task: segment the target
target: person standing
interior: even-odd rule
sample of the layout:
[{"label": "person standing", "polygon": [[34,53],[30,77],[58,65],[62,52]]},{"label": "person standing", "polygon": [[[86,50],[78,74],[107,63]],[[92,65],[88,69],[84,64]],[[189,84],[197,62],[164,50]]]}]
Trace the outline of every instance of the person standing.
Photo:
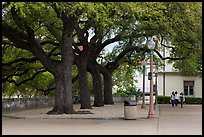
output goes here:
[{"label": "person standing", "polygon": [[175,106],[178,106],[179,100],[179,96],[177,91],[175,91],[175,98],[174,103],[175,101]]},{"label": "person standing", "polygon": [[171,95],[170,99],[172,106],[173,107],[174,107],[175,99],[175,95],[174,90]]},{"label": "person standing", "polygon": [[179,98],[181,106],[182,109],[183,107],[183,103],[185,100],[185,96],[184,98],[183,92],[181,92]]}]

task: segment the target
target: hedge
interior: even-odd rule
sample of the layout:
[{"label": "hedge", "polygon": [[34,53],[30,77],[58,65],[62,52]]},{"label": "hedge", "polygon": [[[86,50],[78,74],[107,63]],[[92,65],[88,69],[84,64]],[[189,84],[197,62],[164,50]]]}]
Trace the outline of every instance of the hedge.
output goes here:
[{"label": "hedge", "polygon": [[[202,104],[202,98],[196,97],[185,97],[185,102],[183,103],[188,104]],[[170,104],[170,96],[157,96],[157,100],[158,104]]]}]

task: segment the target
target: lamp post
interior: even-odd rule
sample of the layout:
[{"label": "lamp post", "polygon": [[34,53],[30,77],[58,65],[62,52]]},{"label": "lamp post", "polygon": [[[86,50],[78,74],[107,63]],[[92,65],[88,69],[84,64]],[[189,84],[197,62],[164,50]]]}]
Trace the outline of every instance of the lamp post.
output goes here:
[{"label": "lamp post", "polygon": [[157,84],[158,70],[158,62],[156,60],[155,65],[155,106],[157,103],[157,99],[158,93],[157,88]]},{"label": "lamp post", "polygon": [[144,109],[145,109],[145,69],[146,61],[144,59],[142,63],[143,69],[143,92],[142,96],[143,94],[142,100],[142,104],[141,108]]},{"label": "lamp post", "polygon": [[149,110],[147,118],[151,118],[155,117],[154,105],[153,98],[153,51],[155,47],[155,44],[153,40],[150,40],[148,43],[148,48],[151,50],[150,55],[150,71],[151,75],[150,84],[150,97]]}]

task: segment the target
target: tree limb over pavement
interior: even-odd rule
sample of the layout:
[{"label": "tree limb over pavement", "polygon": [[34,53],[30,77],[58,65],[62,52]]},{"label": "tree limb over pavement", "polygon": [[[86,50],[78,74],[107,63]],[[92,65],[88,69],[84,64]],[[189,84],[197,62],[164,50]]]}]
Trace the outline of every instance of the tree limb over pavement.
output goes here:
[{"label": "tree limb over pavement", "polygon": [[38,71],[31,77],[27,79],[25,79],[22,81],[18,83],[14,80],[13,79],[11,80],[7,79],[8,82],[13,83],[17,86],[19,86],[33,79],[39,74],[43,72],[46,72],[48,70],[42,70]]},{"label": "tree limb over pavement", "polygon": [[11,74],[7,76],[4,78],[4,76],[2,76],[2,83],[10,80],[9,79],[9,78],[15,76],[21,76],[25,74],[30,70],[28,69],[24,70],[23,72],[19,73]]},{"label": "tree limb over pavement", "polygon": [[166,59],[175,60],[182,60],[186,58],[189,54],[185,57],[176,57],[178,58],[174,57],[176,58],[170,57],[163,57],[160,53],[160,52],[155,49],[154,48],[154,52],[156,52],[156,53],[159,57],[161,60],[168,60]]},{"label": "tree limb over pavement", "polygon": [[22,62],[29,62],[30,63],[35,62],[39,59],[36,57],[32,57],[34,58],[21,58],[14,60],[10,62],[4,63],[2,63],[2,66],[9,66],[15,63]]}]

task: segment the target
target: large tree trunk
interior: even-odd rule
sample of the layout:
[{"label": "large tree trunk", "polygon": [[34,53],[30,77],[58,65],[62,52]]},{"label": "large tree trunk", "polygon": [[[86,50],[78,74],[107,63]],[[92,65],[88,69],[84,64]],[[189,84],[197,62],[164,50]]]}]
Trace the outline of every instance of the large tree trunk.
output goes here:
[{"label": "large tree trunk", "polygon": [[94,102],[93,106],[98,107],[104,106],[103,100],[102,87],[102,82],[100,73],[99,68],[97,62],[90,62],[88,66],[90,68],[91,76],[92,74],[93,84],[94,100]]},{"label": "large tree trunk", "polygon": [[64,36],[62,41],[62,57],[61,61],[56,64],[55,68],[52,69],[53,74],[55,78],[56,86],[55,98],[54,107],[51,111],[47,112],[47,114],[61,114],[65,113],[68,114],[75,113],[74,109],[73,109],[72,90],[72,78],[71,74],[72,70],[72,66],[74,57],[72,49],[72,39],[73,38],[69,37],[68,29],[65,29],[65,32],[63,36]]},{"label": "large tree trunk", "polygon": [[80,89],[80,97],[81,105],[81,109],[91,109],[90,93],[88,88],[88,84],[87,69],[87,58],[83,53],[79,56],[78,56],[76,60],[78,61],[76,61],[78,72],[78,78]]},{"label": "large tree trunk", "polygon": [[64,113],[69,114],[76,113],[74,109],[73,108],[72,95],[71,78],[71,72],[72,71],[68,70],[67,71],[62,69],[57,73],[60,75],[55,76],[56,85],[55,100],[53,109],[50,111],[46,113],[49,114],[62,114]]},{"label": "large tree trunk", "polygon": [[112,93],[112,73],[109,71],[104,67],[100,66],[100,72],[102,73],[104,80],[104,104],[114,104]]}]

